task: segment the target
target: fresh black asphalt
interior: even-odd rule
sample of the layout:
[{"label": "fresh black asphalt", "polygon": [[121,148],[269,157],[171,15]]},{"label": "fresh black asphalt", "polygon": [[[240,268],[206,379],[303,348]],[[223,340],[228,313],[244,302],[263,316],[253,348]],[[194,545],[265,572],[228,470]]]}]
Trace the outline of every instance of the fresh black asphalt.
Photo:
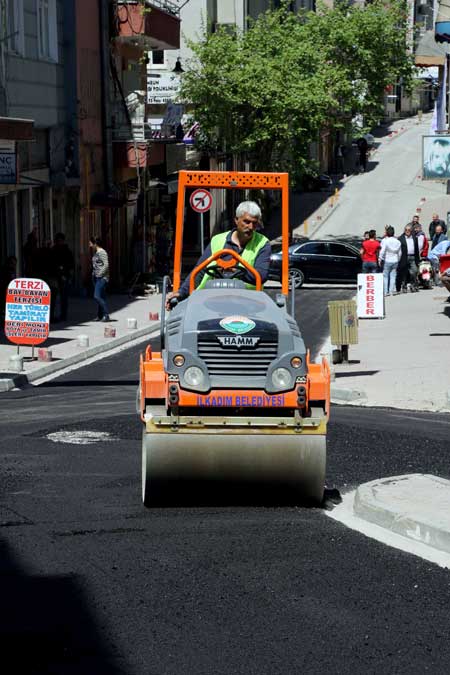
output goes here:
[{"label": "fresh black asphalt", "polygon": [[[59,674],[196,675],[323,673],[448,673],[450,656],[449,635],[450,575],[447,570],[367,538],[328,518],[322,510],[282,505],[270,495],[256,495],[244,505],[231,493],[227,503],[196,504],[196,494],[189,506],[145,510],[140,503],[140,424],[134,412],[138,348],[134,348],[70,373],[45,384],[0,396],[1,477],[0,514],[0,642],[4,673]],[[327,484],[344,491],[377,477],[420,471],[450,477],[448,458],[449,416],[388,410],[333,407],[330,427]],[[112,439],[87,446],[53,443],[46,434],[65,430],[107,431]],[[326,303],[314,296],[315,312]],[[305,297],[303,309],[306,318],[310,309]],[[317,345],[323,336],[311,335]]]}]

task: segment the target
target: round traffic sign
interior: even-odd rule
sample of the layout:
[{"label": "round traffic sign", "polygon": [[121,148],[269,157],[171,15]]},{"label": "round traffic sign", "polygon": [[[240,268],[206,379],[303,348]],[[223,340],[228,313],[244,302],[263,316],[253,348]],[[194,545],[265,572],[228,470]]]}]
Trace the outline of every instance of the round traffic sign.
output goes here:
[{"label": "round traffic sign", "polygon": [[212,204],[212,196],[210,192],[206,189],[200,188],[193,192],[190,198],[190,204],[194,211],[201,213],[205,213],[211,208]]}]

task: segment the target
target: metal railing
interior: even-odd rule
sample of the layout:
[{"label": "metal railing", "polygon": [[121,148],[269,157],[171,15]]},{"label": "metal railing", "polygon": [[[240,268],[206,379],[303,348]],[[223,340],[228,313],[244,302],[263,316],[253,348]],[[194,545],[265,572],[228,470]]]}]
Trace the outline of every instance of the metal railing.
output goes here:
[{"label": "metal railing", "polygon": [[170,0],[149,0],[149,5],[152,6],[152,5],[162,10],[175,15],[178,15],[180,10],[178,5],[174,2]]}]

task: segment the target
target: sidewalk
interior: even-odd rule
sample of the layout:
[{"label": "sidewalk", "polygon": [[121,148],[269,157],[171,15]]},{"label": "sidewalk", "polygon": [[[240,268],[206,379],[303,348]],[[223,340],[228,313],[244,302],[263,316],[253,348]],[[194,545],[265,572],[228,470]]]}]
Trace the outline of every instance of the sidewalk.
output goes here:
[{"label": "sidewalk", "polygon": [[[71,298],[69,306],[69,321],[55,324],[50,327],[49,339],[41,346],[52,351],[52,362],[31,361],[31,347],[20,347],[20,354],[24,356],[24,372],[18,373],[11,369],[9,358],[17,353],[17,347],[5,338],[2,325],[0,336],[0,391],[7,391],[17,386],[22,386],[62,369],[81,362],[96,355],[145,336],[159,326],[159,320],[149,320],[149,313],[161,313],[161,295],[157,294],[141,297],[129,297],[125,295],[112,295],[107,297],[112,321],[106,323],[93,321],[96,314],[96,304],[92,298]],[[77,337],[81,335],[88,337],[89,347],[80,347]],[[115,328],[115,337],[105,337],[105,328]],[[128,328],[128,318],[136,319],[138,326],[134,329]],[[37,358],[37,346],[34,351]]]},{"label": "sidewalk", "polygon": [[349,364],[334,365],[335,379],[332,385],[332,401],[347,404],[398,408],[402,409],[450,412],[450,360],[447,355],[450,335],[450,306],[448,292],[443,288],[438,287],[434,289],[386,297],[386,319],[364,319],[359,321],[359,344],[349,347]]}]

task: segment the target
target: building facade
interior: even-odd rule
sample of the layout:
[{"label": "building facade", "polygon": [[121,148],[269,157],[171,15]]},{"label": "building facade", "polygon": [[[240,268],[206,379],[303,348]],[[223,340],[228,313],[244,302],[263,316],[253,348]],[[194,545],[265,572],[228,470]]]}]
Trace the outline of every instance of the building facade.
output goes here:
[{"label": "building facade", "polygon": [[30,119],[34,120],[34,136],[32,142],[18,142],[18,176],[15,183],[0,186],[0,257],[4,259],[8,255],[17,257],[19,273],[26,272],[27,262],[24,257],[24,246],[35,238],[38,246],[46,246],[52,239],[56,228],[63,229],[68,223],[68,215],[55,177],[65,169],[65,97],[64,74],[65,51],[64,36],[64,3],[60,0],[0,0],[0,111],[3,117]]}]

